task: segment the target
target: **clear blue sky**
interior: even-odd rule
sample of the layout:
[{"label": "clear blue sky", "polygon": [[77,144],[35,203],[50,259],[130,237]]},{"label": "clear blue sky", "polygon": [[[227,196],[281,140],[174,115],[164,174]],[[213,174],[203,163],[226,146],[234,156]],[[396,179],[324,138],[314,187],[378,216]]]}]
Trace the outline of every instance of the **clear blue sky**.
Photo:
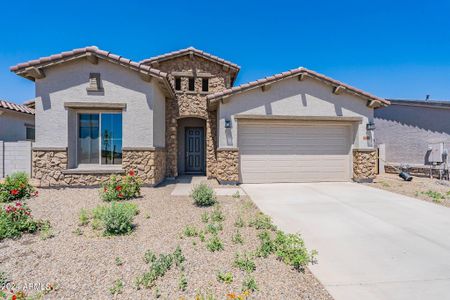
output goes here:
[{"label": "clear blue sky", "polygon": [[85,1],[15,1],[3,3],[0,13],[0,98],[7,99],[20,103],[34,97],[34,84],[9,72],[10,65],[76,48],[93,45],[134,60],[138,60],[189,46],[193,46],[239,64],[242,68],[237,83],[242,83],[300,66],[312,69],[382,97],[391,98],[423,98],[429,93],[432,99],[450,99],[450,1],[384,1],[302,1],[244,1],[173,1]]}]

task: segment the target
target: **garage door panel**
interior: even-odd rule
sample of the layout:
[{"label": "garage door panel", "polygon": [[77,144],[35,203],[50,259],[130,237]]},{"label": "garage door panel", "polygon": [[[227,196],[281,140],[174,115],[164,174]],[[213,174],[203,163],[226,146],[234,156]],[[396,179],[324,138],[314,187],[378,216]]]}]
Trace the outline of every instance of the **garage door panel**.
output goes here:
[{"label": "garage door panel", "polygon": [[350,153],[351,147],[349,126],[316,124],[312,125],[296,124],[252,124],[241,123],[239,127],[239,135],[238,139],[241,161],[241,174],[243,183],[282,182],[340,181],[348,181],[350,172]]}]

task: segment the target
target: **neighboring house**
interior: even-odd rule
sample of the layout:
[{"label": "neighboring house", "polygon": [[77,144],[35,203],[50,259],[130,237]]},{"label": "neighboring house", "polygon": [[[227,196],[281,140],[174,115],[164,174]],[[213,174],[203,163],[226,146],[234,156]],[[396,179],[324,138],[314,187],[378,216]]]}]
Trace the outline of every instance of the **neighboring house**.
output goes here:
[{"label": "neighboring house", "polygon": [[444,101],[401,100],[391,99],[391,106],[380,109],[375,112],[376,134],[376,144],[385,144],[385,154],[387,163],[396,164],[408,164],[412,166],[430,165],[430,151],[429,147],[431,144],[444,143],[444,148],[450,149],[450,102]]},{"label": "neighboring house", "polygon": [[94,47],[87,47],[23,63],[10,69],[17,74],[36,82],[36,143],[33,150],[33,176],[44,184],[59,185],[96,185],[113,173],[122,173],[133,168],[146,184],[157,184],[167,177],[175,177],[181,174],[205,174],[224,183],[330,181],[366,180],[374,177],[376,161],[372,128],[374,109],[389,104],[387,101],[307,69],[299,68],[236,87],[233,85],[240,69],[237,65],[192,47],[136,62]]},{"label": "neighboring house", "polygon": [[34,109],[24,105],[21,105],[10,102],[4,100],[0,100],[0,141],[11,142],[29,140],[34,141]]}]

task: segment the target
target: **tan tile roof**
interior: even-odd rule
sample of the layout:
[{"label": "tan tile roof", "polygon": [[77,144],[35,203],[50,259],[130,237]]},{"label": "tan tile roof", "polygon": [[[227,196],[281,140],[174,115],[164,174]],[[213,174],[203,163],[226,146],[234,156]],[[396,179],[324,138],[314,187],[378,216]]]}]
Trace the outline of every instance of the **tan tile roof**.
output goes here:
[{"label": "tan tile roof", "polygon": [[274,83],[284,79],[304,74],[309,77],[318,79],[328,84],[335,86],[340,86],[344,87],[346,91],[350,92],[368,99],[377,101],[381,104],[387,105],[390,104],[387,100],[373,95],[356,88],[349,85],[333,79],[324,75],[308,69],[302,67],[294,69],[281,73],[270,76],[234,87],[212,94],[208,95],[207,98],[210,103],[212,103],[235,94],[260,87],[266,85]]},{"label": "tan tile roof", "polygon": [[98,57],[118,64],[125,67],[144,73],[162,80],[164,82],[164,86],[168,89],[170,94],[174,95],[173,89],[168,79],[167,73],[160,71],[142,63],[133,61],[124,57],[111,53],[111,52],[102,50],[95,46],[88,46],[90,47],[80,48],[33,60],[10,67],[10,70],[23,77],[28,78],[27,73],[27,68],[34,67],[43,68],[68,61],[74,59],[84,57],[91,53]]},{"label": "tan tile roof", "polygon": [[239,72],[240,67],[238,65],[203,51],[197,49],[193,47],[187,47],[189,48],[182,49],[168,53],[157,56],[142,60],[140,63],[148,64],[153,62],[162,61],[181,56],[186,55],[192,53],[209,60],[211,60],[217,63],[228,66],[232,68]]},{"label": "tan tile roof", "polygon": [[0,100],[0,108],[6,109],[14,111],[23,113],[30,114],[34,115],[35,113],[34,109],[31,108],[24,105],[17,104],[3,100]]}]

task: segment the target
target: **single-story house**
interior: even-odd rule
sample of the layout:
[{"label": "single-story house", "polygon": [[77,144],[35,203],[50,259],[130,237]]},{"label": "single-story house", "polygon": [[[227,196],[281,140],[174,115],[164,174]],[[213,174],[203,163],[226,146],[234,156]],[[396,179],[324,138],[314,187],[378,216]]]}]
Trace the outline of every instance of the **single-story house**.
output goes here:
[{"label": "single-story house", "polygon": [[0,141],[8,142],[23,141],[28,140],[33,141],[35,134],[34,113],[34,109],[27,106],[14,103],[4,100],[0,100]]},{"label": "single-story house", "polygon": [[155,185],[164,179],[184,174],[203,174],[224,183],[293,182],[366,180],[375,177],[376,155],[373,132],[374,109],[388,105],[388,101],[305,68],[298,68],[238,86],[234,86],[240,67],[233,63],[191,47],[136,62],[92,46],[37,59],[11,67],[11,71],[36,83],[36,141],[33,151],[33,176],[44,184],[55,185],[95,185],[114,173],[123,173],[131,169],[135,170],[145,183]]},{"label": "single-story house", "polygon": [[415,169],[423,168],[425,173],[429,174],[429,167],[436,158],[430,159],[432,144],[443,144],[443,149],[450,149],[450,101],[416,100],[389,99],[391,105],[375,111],[376,137],[376,145],[384,144],[386,161],[387,166],[395,166],[408,165]]}]

